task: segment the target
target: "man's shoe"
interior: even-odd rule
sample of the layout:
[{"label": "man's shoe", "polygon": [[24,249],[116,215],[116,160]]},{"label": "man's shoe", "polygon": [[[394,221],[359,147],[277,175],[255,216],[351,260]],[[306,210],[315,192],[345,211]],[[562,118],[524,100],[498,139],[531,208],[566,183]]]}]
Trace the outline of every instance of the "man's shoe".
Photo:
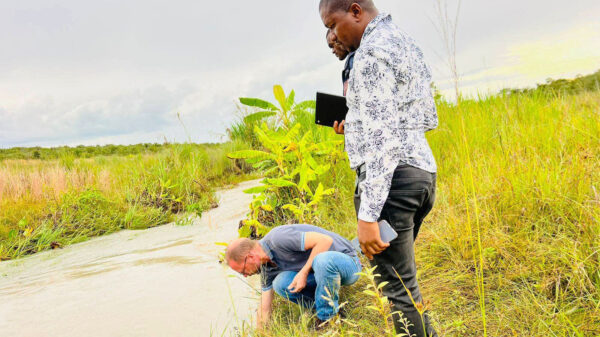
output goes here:
[{"label": "man's shoe", "polygon": [[[314,326],[315,330],[318,331],[324,330],[327,326],[329,326],[331,321],[336,318],[334,316],[329,319],[324,321],[320,319],[317,317],[315,317],[315,321]],[[338,310],[337,314],[341,320],[346,318],[346,313],[345,311],[341,306]]]},{"label": "man's shoe", "polygon": [[325,321],[322,320],[317,317],[315,317],[314,328],[317,331],[321,331],[325,329],[326,329],[329,324],[329,320],[325,320]]}]

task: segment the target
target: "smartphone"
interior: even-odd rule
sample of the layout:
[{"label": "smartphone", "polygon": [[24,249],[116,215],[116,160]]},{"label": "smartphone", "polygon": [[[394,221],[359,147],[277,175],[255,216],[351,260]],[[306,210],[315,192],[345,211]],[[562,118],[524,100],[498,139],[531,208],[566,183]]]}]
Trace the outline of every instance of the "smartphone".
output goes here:
[{"label": "smartphone", "polygon": [[[398,235],[398,234],[391,226],[386,220],[382,220],[378,223],[379,227],[380,235],[381,239],[384,243],[388,243],[395,239]],[[360,246],[360,244],[357,237],[354,239],[350,241],[357,252],[362,252]]]},{"label": "smartphone", "polygon": [[386,220],[383,220],[379,222],[379,228],[381,239],[383,242],[388,243],[397,238],[398,234],[391,226]]}]

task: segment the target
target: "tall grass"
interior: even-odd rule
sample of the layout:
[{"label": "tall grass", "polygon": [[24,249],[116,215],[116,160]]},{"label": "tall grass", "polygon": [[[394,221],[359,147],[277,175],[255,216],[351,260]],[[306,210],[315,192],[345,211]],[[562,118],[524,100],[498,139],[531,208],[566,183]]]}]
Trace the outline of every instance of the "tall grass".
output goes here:
[{"label": "tall grass", "polygon": [[[422,292],[439,335],[448,336],[600,336],[600,194],[600,92],[596,90],[572,94],[556,94],[545,91],[534,91],[523,94],[501,95],[462,100],[460,106],[442,101],[438,102],[440,126],[427,135],[439,166],[436,206],[426,220],[415,246]],[[353,174],[343,161],[323,179],[331,179],[338,192],[320,206],[315,223],[351,238],[356,235],[356,222],[352,204]],[[374,302],[361,292],[369,284],[362,278],[358,284],[342,293],[350,321],[329,329],[331,335],[383,336],[385,324],[366,308]],[[272,325],[260,334],[266,336],[295,336],[318,335],[306,327],[310,314],[278,300]],[[304,127],[314,128],[313,121],[308,118]]]},{"label": "tall grass", "polygon": [[250,171],[248,165],[228,160],[225,155],[229,152],[246,148],[244,143],[232,142],[219,145],[175,144],[164,147],[161,152],[122,156],[102,156],[86,159],[78,159],[69,154],[57,160],[5,160],[0,162],[0,259],[9,259],[43,250],[81,241],[93,236],[109,233],[123,228],[132,229],[146,228],[172,221],[177,213],[188,211],[199,214],[217,204],[212,190],[216,186],[245,179]]},{"label": "tall grass", "polygon": [[[439,105],[441,127],[431,135],[430,140],[439,163],[439,197],[423,236],[417,243],[417,254],[421,267],[421,283],[427,298],[433,301],[432,307],[445,308],[440,323],[469,327],[456,335],[483,335],[487,320],[487,333],[492,336],[509,335],[515,332],[538,336],[553,335],[594,335],[600,333],[600,280],[599,267],[600,237],[598,185],[600,174],[600,125],[599,121],[600,93],[596,91],[566,96],[535,92],[528,95],[497,96],[462,102],[459,108],[446,103]],[[472,224],[467,214],[468,209],[480,211],[474,214],[480,234],[462,230]],[[480,310],[475,310],[472,303],[480,303]]]}]

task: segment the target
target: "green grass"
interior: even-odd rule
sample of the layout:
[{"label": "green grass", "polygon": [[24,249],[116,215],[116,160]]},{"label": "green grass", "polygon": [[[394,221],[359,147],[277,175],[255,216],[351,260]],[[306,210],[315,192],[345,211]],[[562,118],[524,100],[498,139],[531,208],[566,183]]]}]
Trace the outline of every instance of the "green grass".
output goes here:
[{"label": "green grass", "polygon": [[104,156],[78,159],[71,155],[66,155],[57,160],[5,160],[0,162],[0,260],[12,259],[36,252],[85,240],[91,237],[109,233],[122,229],[141,229],[155,226],[175,220],[178,213],[189,212],[199,214],[215,206],[214,187],[249,179],[250,168],[245,164],[228,160],[225,154],[231,151],[247,148],[244,143],[232,142],[219,145],[175,144],[163,145],[161,150],[155,153],[143,151],[137,154]]},{"label": "green grass", "polygon": [[[600,336],[600,137],[600,91],[595,90],[569,94],[540,90],[461,101],[459,105],[438,101],[439,127],[427,135],[439,165],[437,200],[432,212],[426,219],[416,244],[418,275],[423,295],[439,334],[445,336]],[[337,187],[337,193],[320,206],[314,223],[352,238],[356,234],[352,197],[354,176],[343,161],[320,180],[331,180],[328,185]],[[381,336],[385,334],[383,317],[365,307],[376,304],[372,298],[362,293],[368,283],[364,278],[342,294],[350,320],[328,329],[331,335]],[[313,316],[278,299],[271,326],[260,334],[266,336],[297,336],[318,335],[307,327]]]},{"label": "green grass", "polygon": [[[437,198],[433,211],[426,219],[416,244],[417,261],[422,292],[438,333],[445,336],[600,336],[600,91],[585,86],[586,90],[534,90],[461,101],[459,106],[443,101],[438,101],[439,127],[427,135],[439,166]],[[227,153],[258,144],[241,121],[229,130],[234,142],[221,145],[204,146],[187,144],[168,146],[158,152],[86,158],[67,153],[52,160],[3,160],[0,164],[0,258],[8,259],[50,248],[53,243],[64,245],[125,228],[145,228],[165,223],[181,212],[201,212],[213,205],[212,187],[246,178],[249,168],[244,164],[226,159]],[[351,238],[355,236],[356,226],[352,200],[354,175],[343,158],[325,158],[331,161],[332,169],[317,179],[327,187],[336,187],[336,192],[319,203],[313,223]],[[386,323],[382,315],[366,307],[377,304],[376,299],[362,292],[370,283],[364,276],[352,287],[342,289],[341,301],[345,303],[349,321],[336,323],[325,332],[331,335],[384,336]],[[279,337],[317,335],[310,327],[313,316],[277,298],[272,325],[259,335]],[[340,138],[329,129],[315,126],[311,114],[301,114],[295,122],[302,123],[303,133],[311,129],[315,141]],[[563,89],[580,82],[560,82]]]}]

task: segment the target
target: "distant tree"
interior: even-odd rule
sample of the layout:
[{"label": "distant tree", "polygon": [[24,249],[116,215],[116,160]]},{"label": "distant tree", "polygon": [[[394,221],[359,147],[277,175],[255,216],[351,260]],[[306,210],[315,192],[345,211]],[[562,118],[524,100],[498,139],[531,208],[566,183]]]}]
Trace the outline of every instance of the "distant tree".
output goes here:
[{"label": "distant tree", "polygon": [[536,88],[514,89],[503,89],[500,94],[508,94],[510,95],[540,93],[557,94],[570,94],[588,91],[600,91],[600,70],[595,73],[584,76],[579,75],[574,79],[559,79],[555,80],[550,78],[546,79],[546,83],[542,84],[538,84]]}]

